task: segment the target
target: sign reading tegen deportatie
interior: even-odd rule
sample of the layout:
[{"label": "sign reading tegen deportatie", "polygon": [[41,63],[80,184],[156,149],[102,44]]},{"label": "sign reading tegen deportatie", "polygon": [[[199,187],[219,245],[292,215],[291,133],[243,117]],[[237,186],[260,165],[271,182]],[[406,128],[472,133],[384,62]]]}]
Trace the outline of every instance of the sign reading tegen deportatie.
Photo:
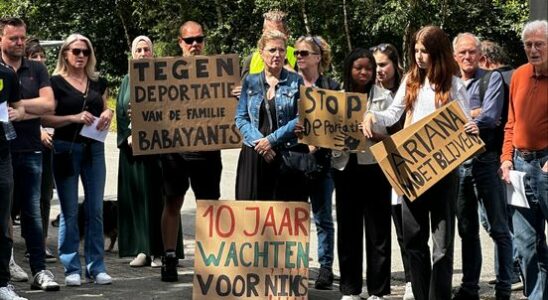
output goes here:
[{"label": "sign reading tegen deportatie", "polygon": [[307,144],[337,150],[345,150],[360,151],[367,150],[371,144],[367,142],[359,126],[363,119],[363,115],[367,108],[367,94],[357,93],[349,93],[310,87],[300,86],[299,121],[304,127],[303,137],[298,141]]},{"label": "sign reading tegen deportatie", "polygon": [[309,204],[300,202],[234,201],[213,201],[197,200],[196,223],[195,271],[193,282],[193,300],[212,299],[225,299],[229,300],[244,299],[267,299],[302,300],[308,299],[309,236],[310,216]]},{"label": "sign reading tegen deportatie", "polygon": [[241,138],[234,122],[237,100],[229,93],[239,82],[239,60],[236,54],[227,55],[180,57],[169,57],[149,59],[130,60],[129,66],[133,151],[134,155],[181,152],[182,151],[205,151],[241,147]]},{"label": "sign reading tegen deportatie", "polygon": [[466,160],[483,149],[484,143],[478,136],[467,134],[464,130],[464,125],[468,121],[462,110],[456,101],[452,101],[424,118],[370,148],[372,152],[392,186],[399,195],[404,195],[412,201],[422,194]]}]

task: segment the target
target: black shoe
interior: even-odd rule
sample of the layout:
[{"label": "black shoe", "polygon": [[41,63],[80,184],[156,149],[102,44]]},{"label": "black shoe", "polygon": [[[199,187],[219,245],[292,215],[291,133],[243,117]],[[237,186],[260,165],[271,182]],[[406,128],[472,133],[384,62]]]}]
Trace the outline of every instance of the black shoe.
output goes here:
[{"label": "black shoe", "polygon": [[169,257],[164,256],[162,259],[161,277],[161,281],[168,282],[174,282],[178,281],[178,274],[177,269],[178,259],[175,255],[175,257]]},{"label": "black shoe", "polygon": [[46,247],[45,250],[45,259],[46,263],[53,263],[57,262],[57,259],[50,249]]},{"label": "black shoe", "polygon": [[498,282],[497,281],[496,279],[491,279],[493,280],[489,280],[488,283],[490,285],[494,285]]},{"label": "black shoe", "polygon": [[496,294],[496,298],[494,299],[499,300],[509,300],[511,299],[510,295],[500,295]]},{"label": "black shoe", "polygon": [[325,268],[321,268],[319,272],[318,278],[316,280],[315,285],[315,289],[322,290],[331,290],[332,288],[333,278],[333,274],[331,270]]},{"label": "black shoe", "polygon": [[453,300],[479,300],[479,294],[477,293],[471,293],[461,288],[459,288],[457,292],[454,295],[452,299]]}]

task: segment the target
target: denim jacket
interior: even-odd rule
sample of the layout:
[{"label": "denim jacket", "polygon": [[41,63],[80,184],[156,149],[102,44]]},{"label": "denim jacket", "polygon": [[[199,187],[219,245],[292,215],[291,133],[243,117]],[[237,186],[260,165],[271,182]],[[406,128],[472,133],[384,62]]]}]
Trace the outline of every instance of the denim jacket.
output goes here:
[{"label": "denim jacket", "polygon": [[[276,88],[275,101],[276,118],[278,123],[278,128],[266,137],[273,148],[281,146],[289,147],[297,143],[297,138],[293,131],[298,120],[298,109],[299,87],[302,83],[302,78],[297,74],[283,69],[281,73],[279,82]],[[264,94],[267,89],[264,72],[256,74],[251,74],[245,77],[243,84],[235,118],[235,122],[244,140],[245,145],[251,147],[255,146],[255,141],[264,137],[259,130],[259,118],[261,105],[265,98]]]}]

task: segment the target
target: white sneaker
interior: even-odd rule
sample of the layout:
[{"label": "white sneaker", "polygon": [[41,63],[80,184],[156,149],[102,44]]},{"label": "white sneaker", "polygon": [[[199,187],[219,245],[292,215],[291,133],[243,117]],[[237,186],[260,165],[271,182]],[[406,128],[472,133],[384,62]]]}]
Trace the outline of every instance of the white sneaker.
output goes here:
[{"label": "white sneaker", "polygon": [[107,285],[112,283],[112,277],[107,274],[108,273],[102,272],[101,272],[94,277],[94,281],[96,284],[103,285]]},{"label": "white sneaker", "polygon": [[0,290],[0,300],[27,300],[27,298],[22,297],[18,296],[16,292],[15,293],[15,288],[11,285],[8,284],[6,287],[1,287]]},{"label": "white sneaker", "polygon": [[146,265],[147,257],[144,253],[140,253],[128,264],[132,267],[142,267]]},{"label": "white sneaker", "polygon": [[75,272],[75,274],[71,274],[65,277],[65,285],[68,286],[80,286],[81,284],[81,278],[80,274],[76,274]]},{"label": "white sneaker", "polygon": [[33,281],[31,285],[31,289],[36,290],[38,289],[46,291],[58,291],[60,288],[59,284],[54,281],[54,276],[51,271],[47,270],[42,270],[35,274]]},{"label": "white sneaker", "polygon": [[403,300],[413,300],[415,299],[412,288],[411,282],[407,282],[405,288],[405,292],[403,298]]},{"label": "white sneaker", "polygon": [[361,300],[361,297],[358,295],[346,295],[342,296],[341,300]]},{"label": "white sneaker", "polygon": [[161,257],[153,257],[152,261],[151,262],[151,267],[154,268],[160,268],[162,265]]},{"label": "white sneaker", "polygon": [[384,300],[384,297],[380,296],[373,295],[369,297],[368,296],[367,300]]},{"label": "white sneaker", "polygon": [[28,281],[28,274],[18,265],[16,263],[12,256],[9,263],[9,268],[11,277],[11,281],[18,282],[24,282]]}]

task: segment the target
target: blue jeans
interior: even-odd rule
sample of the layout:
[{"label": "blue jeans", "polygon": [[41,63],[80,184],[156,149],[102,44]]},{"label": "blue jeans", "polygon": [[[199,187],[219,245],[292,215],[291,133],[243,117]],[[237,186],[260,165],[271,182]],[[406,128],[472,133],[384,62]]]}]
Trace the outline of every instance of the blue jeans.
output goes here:
[{"label": "blue jeans", "polygon": [[[10,275],[9,264],[13,242],[9,232],[9,228],[13,187],[13,174],[9,149],[9,146],[3,145],[0,144],[0,287],[6,287],[10,279]],[[0,143],[4,143],[1,140]]]},{"label": "blue jeans", "polygon": [[12,159],[14,186],[13,198],[20,204],[21,212],[21,227],[22,235],[25,240],[29,256],[29,260],[31,271],[33,275],[45,269],[45,253],[41,211],[40,210],[41,183],[42,165],[42,155],[41,151],[34,151],[32,152],[16,152],[12,153]]},{"label": "blue jeans", "polygon": [[[104,152],[104,144],[100,142],[90,142],[88,143],[74,143],[72,150],[72,160],[75,171],[74,175],[64,176],[59,171],[60,167],[54,155],[53,164],[53,170],[61,207],[61,215],[59,229],[59,254],[60,260],[64,267],[66,275],[75,274],[81,274],[81,266],[79,256],[80,237],[78,223],[78,179],[81,178],[84,190],[85,234],[84,251],[87,277],[93,277],[102,272],[106,272],[104,261],[104,247],[103,224],[102,216],[104,191],[106,172]],[[72,147],[70,142],[59,140],[54,140],[55,153],[67,151]]]},{"label": "blue jeans", "polygon": [[513,222],[514,236],[517,248],[522,260],[521,266],[524,277],[524,294],[531,300],[548,299],[547,279],[548,267],[548,248],[544,231],[548,217],[548,174],[542,171],[542,166],[548,159],[548,155],[543,157],[526,161],[521,157],[516,154],[514,157],[514,170],[526,172],[525,181],[525,191],[530,209],[515,207],[513,215]]},{"label": "blue jeans", "polygon": [[499,266],[497,274],[496,293],[502,295],[509,295],[511,291],[511,281],[513,265],[512,241],[508,224],[507,206],[504,195],[503,186],[498,174],[499,161],[497,152],[489,151],[478,155],[467,161],[459,168],[459,189],[456,208],[459,234],[462,240],[463,275],[461,288],[470,293],[477,294],[479,290],[479,281],[482,259],[479,232],[479,223],[478,208],[479,202],[484,207],[489,226],[489,233],[495,244]]},{"label": "blue jeans", "polygon": [[332,270],[334,255],[334,229],[332,213],[332,196],[334,188],[334,184],[330,170],[329,172],[319,175],[317,178],[309,179],[307,181],[310,199],[312,206],[314,219],[317,230],[318,244],[318,258],[321,268]]}]

